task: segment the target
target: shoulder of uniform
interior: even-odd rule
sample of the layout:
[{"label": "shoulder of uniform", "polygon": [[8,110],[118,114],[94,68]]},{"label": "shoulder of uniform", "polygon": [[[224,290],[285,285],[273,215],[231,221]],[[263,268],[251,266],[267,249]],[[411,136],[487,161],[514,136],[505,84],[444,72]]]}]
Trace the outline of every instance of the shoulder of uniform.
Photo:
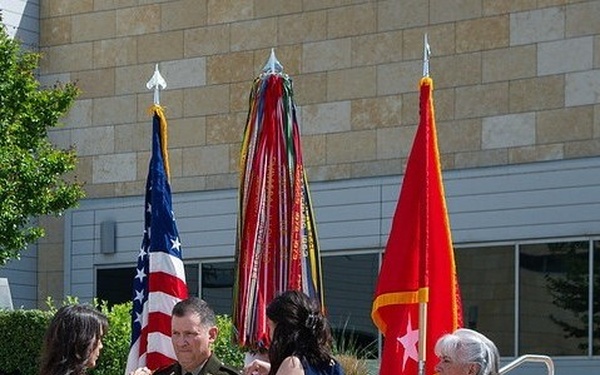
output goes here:
[{"label": "shoulder of uniform", "polygon": [[220,367],[220,371],[223,373],[231,375],[239,375],[243,372],[242,371],[231,366],[224,364],[226,363],[221,363]]},{"label": "shoulder of uniform", "polygon": [[205,366],[204,374],[209,375],[239,375],[243,372],[235,368],[226,364],[219,359],[213,354],[209,357],[208,361]]}]

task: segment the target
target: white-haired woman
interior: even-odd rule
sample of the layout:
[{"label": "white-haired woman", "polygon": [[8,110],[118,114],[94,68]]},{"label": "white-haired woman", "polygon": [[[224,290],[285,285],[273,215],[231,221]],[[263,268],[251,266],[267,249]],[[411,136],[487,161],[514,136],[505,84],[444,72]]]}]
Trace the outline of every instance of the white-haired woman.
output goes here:
[{"label": "white-haired woman", "polygon": [[461,328],[451,334],[447,334],[441,337],[436,344],[435,348],[435,352],[439,359],[435,369],[440,375],[499,375],[499,353],[495,344],[485,336],[478,332],[468,329]]}]

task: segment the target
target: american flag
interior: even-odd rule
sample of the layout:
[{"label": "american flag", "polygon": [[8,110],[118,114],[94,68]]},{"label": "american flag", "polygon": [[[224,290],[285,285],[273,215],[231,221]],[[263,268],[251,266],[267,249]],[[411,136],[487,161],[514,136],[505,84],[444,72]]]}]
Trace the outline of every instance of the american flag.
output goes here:
[{"label": "american flag", "polygon": [[171,192],[168,177],[169,173],[166,140],[166,120],[161,107],[155,104],[153,120],[152,152],[146,186],[145,203],[144,235],[139,254],[136,272],[133,282],[132,337],[127,365],[126,374],[140,367],[146,366],[153,370],[168,365],[176,360],[170,337],[171,327],[171,310],[178,301],[187,298],[188,293],[181,253],[181,245],[172,208]]}]

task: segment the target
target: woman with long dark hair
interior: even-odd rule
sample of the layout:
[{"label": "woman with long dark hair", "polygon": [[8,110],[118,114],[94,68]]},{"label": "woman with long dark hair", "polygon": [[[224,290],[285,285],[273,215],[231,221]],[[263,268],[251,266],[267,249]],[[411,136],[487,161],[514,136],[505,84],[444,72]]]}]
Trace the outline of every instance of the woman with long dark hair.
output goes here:
[{"label": "woman with long dark hair", "polygon": [[83,304],[62,306],[55,314],[46,331],[42,353],[39,375],[84,375],[87,369],[95,367],[102,346],[102,338],[108,328],[108,321],[106,316],[91,306]]},{"label": "woman with long dark hair", "polygon": [[269,349],[269,362],[256,359],[244,368],[244,375],[340,375],[344,373],[332,354],[332,340],[331,330],[328,322],[321,312],[318,303],[299,291],[287,291],[276,297],[268,306],[266,310],[271,337],[271,343]]}]

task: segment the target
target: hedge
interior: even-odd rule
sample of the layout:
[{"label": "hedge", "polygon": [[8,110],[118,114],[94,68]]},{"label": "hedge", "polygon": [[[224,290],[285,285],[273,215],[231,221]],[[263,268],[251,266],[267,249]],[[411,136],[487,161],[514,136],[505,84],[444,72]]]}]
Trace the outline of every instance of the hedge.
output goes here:
[{"label": "hedge", "polygon": [[38,371],[38,365],[37,358],[39,358],[44,334],[52,313],[46,311],[36,310],[18,310],[12,311],[0,310],[0,374],[29,375],[35,375]]},{"label": "hedge", "polygon": [[[38,364],[44,334],[47,326],[56,309],[51,307],[50,311],[34,310],[0,310],[0,375],[38,375]],[[103,339],[103,349],[95,369],[88,372],[93,375],[124,375],[130,343],[131,303],[118,304],[109,308],[104,302],[97,307],[107,315],[110,327]],[[218,338],[213,347],[214,352],[222,361],[235,367],[242,367],[244,356],[243,351],[231,341],[233,331],[231,319],[228,315],[217,315],[217,324],[220,332]],[[65,303],[75,302],[72,298]]]}]

